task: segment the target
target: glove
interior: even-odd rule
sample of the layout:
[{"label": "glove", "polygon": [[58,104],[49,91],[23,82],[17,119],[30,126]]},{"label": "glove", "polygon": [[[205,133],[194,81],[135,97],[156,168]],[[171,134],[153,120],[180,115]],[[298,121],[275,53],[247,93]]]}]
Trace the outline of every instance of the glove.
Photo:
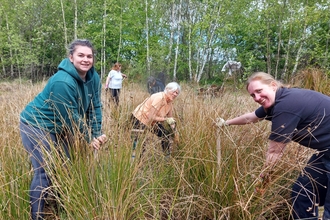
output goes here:
[{"label": "glove", "polygon": [[166,118],[166,122],[170,125],[172,125],[176,123],[175,119],[172,117],[168,118]]},{"label": "glove", "polygon": [[222,118],[216,118],[216,126],[220,128],[224,126],[228,126],[227,122]]},{"label": "glove", "polygon": [[169,137],[174,138],[174,136],[176,132],[176,122],[174,118],[172,117],[168,118],[167,117],[163,124],[164,128],[164,134],[168,136]]}]

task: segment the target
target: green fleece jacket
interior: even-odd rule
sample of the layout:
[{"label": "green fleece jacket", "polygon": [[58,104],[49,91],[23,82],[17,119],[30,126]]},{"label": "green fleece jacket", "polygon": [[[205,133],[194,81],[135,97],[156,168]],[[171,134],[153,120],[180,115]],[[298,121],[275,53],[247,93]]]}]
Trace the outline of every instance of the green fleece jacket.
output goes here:
[{"label": "green fleece jacket", "polygon": [[100,78],[93,66],[87,73],[85,83],[81,78],[73,65],[67,57],[59,64],[57,73],[56,73],[50,78],[45,87],[25,108],[20,114],[21,121],[54,134],[61,134],[65,131],[70,131],[73,135],[77,131],[85,135],[87,141],[91,141],[91,137],[96,137],[101,135],[102,114],[102,105],[100,97],[101,93],[101,85]]}]

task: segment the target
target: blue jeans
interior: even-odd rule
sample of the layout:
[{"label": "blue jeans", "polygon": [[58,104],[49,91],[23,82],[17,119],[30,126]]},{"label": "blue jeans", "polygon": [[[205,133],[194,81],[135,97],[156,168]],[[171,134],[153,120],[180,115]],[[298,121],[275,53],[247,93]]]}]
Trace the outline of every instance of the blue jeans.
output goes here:
[{"label": "blue jeans", "polygon": [[56,146],[61,138],[61,144],[63,144],[63,148],[67,157],[70,158],[67,142],[63,141],[63,139],[56,135],[46,132],[45,131],[26,124],[20,121],[20,131],[23,144],[29,155],[33,167],[34,173],[29,192],[30,197],[31,213],[31,219],[36,220],[43,219],[43,211],[45,203],[45,199],[47,196],[47,192],[48,188],[51,184],[50,179],[46,172],[44,167],[47,162],[44,154],[42,153],[46,151],[51,153],[51,146]]},{"label": "blue jeans", "polygon": [[330,190],[326,190],[330,188],[330,152],[321,152],[318,154],[314,154],[309,160],[307,165],[294,184],[292,190],[293,214],[294,219],[302,219],[317,220],[319,215],[318,210],[318,206],[324,206],[323,220],[330,220]]}]

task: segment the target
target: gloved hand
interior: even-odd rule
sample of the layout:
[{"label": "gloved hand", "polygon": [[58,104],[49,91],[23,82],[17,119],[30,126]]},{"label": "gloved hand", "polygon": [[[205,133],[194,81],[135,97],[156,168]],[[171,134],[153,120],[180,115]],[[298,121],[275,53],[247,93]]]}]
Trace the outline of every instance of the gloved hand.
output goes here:
[{"label": "gloved hand", "polygon": [[222,118],[218,117],[220,118],[216,118],[216,126],[220,128],[224,126],[227,126],[228,125],[226,121]]},{"label": "gloved hand", "polygon": [[163,124],[164,128],[166,132],[165,133],[173,138],[175,133],[176,133],[176,122],[174,118],[170,117],[171,118],[166,118],[166,119]]},{"label": "gloved hand", "polygon": [[172,117],[168,117],[170,118],[166,118],[166,122],[170,125],[172,125],[176,123],[175,119]]}]

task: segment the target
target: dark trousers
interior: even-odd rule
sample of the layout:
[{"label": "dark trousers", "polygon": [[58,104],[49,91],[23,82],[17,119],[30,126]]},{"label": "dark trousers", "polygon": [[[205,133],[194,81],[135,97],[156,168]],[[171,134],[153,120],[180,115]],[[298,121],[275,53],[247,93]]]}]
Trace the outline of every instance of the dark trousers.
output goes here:
[{"label": "dark trousers", "polygon": [[[31,213],[31,219],[36,220],[43,219],[43,212],[45,203],[45,199],[47,196],[47,191],[51,183],[50,179],[46,172],[45,165],[48,163],[45,161],[46,157],[45,152],[51,153],[51,146],[57,146],[59,137],[58,138],[55,134],[51,134],[42,130],[28,125],[20,121],[20,131],[23,144],[29,155],[32,165],[34,173],[29,192],[30,197]],[[68,147],[67,143],[63,142],[63,147],[66,157],[70,158]]]},{"label": "dark trousers", "polygon": [[119,103],[120,89],[112,89],[110,88],[109,90],[111,95],[111,98],[115,103],[117,106]]},{"label": "dark trousers", "polygon": [[[155,134],[160,138],[161,138],[161,143],[162,149],[164,153],[169,154],[170,142],[168,133],[164,127],[161,123],[157,123],[151,128],[151,132]],[[131,117],[131,121],[134,129],[139,129],[143,130],[146,129],[146,126],[136,118],[132,115]],[[137,137],[135,137],[135,142],[137,141]]]},{"label": "dark trousers", "polygon": [[293,215],[294,219],[302,219],[317,220],[319,214],[318,210],[318,206],[324,206],[323,220],[330,220],[330,157],[330,153],[326,152],[325,154],[321,152],[318,154],[314,154],[310,159],[307,165],[294,184],[292,190]]}]

